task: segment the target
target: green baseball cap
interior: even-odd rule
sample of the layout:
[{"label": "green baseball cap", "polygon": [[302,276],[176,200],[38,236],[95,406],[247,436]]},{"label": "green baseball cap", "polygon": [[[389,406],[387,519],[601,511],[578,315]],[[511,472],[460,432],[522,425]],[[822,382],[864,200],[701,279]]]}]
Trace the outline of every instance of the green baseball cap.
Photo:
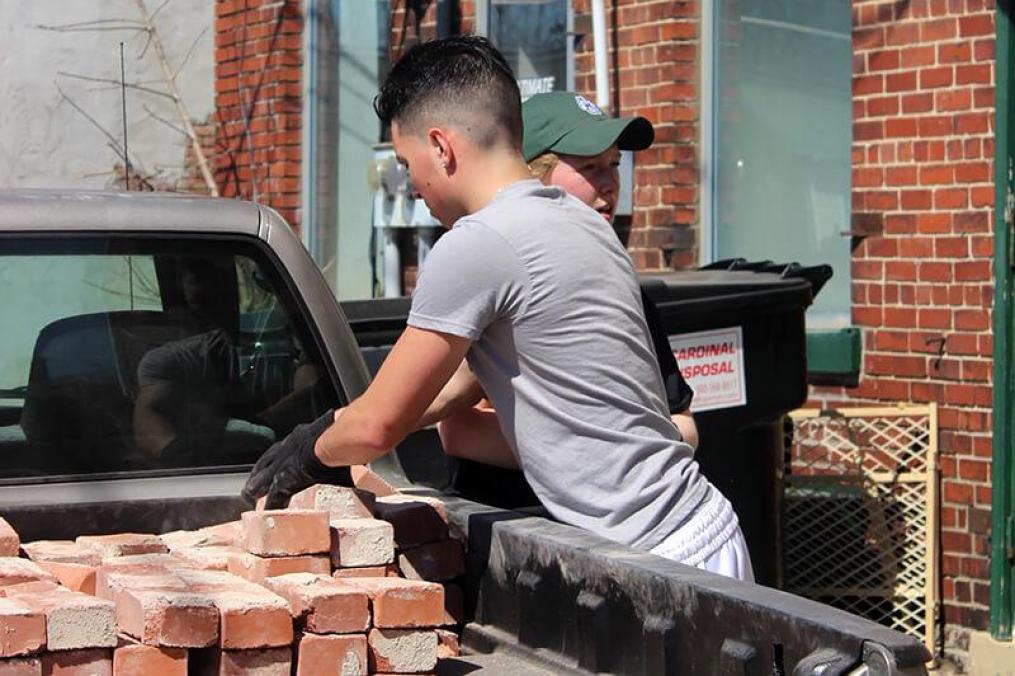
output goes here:
[{"label": "green baseball cap", "polygon": [[523,144],[523,158],[528,162],[549,151],[565,154],[583,156],[596,156],[616,143],[621,150],[641,150],[650,146],[655,138],[652,124],[644,117],[630,117],[610,118],[594,103],[584,96],[574,92],[559,91],[534,95],[523,103],[522,112],[524,133]]}]

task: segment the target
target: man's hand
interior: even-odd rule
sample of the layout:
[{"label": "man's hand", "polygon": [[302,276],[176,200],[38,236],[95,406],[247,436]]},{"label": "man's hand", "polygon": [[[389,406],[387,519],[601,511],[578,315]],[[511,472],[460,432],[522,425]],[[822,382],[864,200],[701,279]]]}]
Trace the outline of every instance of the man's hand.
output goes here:
[{"label": "man's hand", "polygon": [[327,467],[316,457],[314,450],[316,441],[335,421],[335,410],[330,410],[312,423],[297,425],[286,438],[272,445],[262,456],[254,466],[242,492],[246,499],[253,501],[266,494],[266,509],[278,509],[286,507],[291,496],[313,484],[330,484],[353,486],[349,466]]}]

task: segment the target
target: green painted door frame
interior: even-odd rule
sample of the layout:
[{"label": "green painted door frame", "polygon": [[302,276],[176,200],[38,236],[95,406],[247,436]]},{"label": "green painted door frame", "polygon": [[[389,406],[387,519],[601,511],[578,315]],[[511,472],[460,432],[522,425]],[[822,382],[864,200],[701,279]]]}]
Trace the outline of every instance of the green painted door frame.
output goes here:
[{"label": "green painted door frame", "polygon": [[1015,140],[1013,136],[1015,53],[1012,10],[1014,0],[999,0],[996,18],[996,49],[995,230],[995,265],[993,411],[991,596],[991,633],[998,640],[1011,640],[1015,606],[1013,602],[1015,537],[1015,473],[1013,469],[1013,421],[1015,417],[1015,370],[1012,340],[1012,266],[1015,261],[1012,250],[1013,208],[1015,201]]}]

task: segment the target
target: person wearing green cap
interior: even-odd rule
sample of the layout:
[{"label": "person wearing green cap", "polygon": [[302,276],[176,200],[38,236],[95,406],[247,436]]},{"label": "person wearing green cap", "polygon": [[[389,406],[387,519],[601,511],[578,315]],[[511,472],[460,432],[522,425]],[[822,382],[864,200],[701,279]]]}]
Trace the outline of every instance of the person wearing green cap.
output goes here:
[{"label": "person wearing green cap", "polygon": [[[636,151],[648,148],[654,140],[654,127],[644,116],[611,118],[586,97],[574,92],[561,91],[535,95],[523,103],[523,155],[533,174],[545,184],[559,186],[594,209],[612,223],[614,219],[619,191],[619,163],[621,150]],[[682,375],[653,301],[642,292],[642,300],[657,359],[664,382],[671,416],[686,443],[697,449],[699,435],[690,407],[694,393]]]}]

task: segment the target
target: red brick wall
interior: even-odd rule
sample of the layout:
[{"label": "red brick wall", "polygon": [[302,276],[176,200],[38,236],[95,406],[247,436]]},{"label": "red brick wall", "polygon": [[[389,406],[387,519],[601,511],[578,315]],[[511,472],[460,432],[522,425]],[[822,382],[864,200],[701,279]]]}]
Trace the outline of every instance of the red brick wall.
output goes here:
[{"label": "red brick wall", "polygon": [[962,648],[956,628],[986,629],[989,622],[989,561],[991,422],[992,392],[993,219],[994,3],[983,0],[916,0],[892,3],[854,0],[853,226],[874,233],[862,239],[853,254],[852,277],[853,323],[864,330],[864,360],[860,388],[846,391],[816,390],[815,401],[888,401],[939,402],[940,438],[943,609],[951,652]]},{"label": "red brick wall", "polygon": [[[699,49],[699,1],[641,0],[606,0],[606,14],[609,38],[610,100],[619,115],[643,115],[655,125],[656,139],[652,147],[635,155],[634,210],[628,247],[638,268],[644,270],[691,267],[698,263],[699,191],[697,147],[698,143]],[[592,34],[587,34],[576,49],[576,88],[593,99],[595,92]],[[573,0],[576,15],[587,15],[590,10],[589,0]]]},{"label": "red brick wall", "polygon": [[215,71],[217,130],[213,152],[215,178],[222,195],[256,199],[275,208],[298,232],[300,198],[301,127],[302,10],[300,0],[217,0],[215,16]]}]

